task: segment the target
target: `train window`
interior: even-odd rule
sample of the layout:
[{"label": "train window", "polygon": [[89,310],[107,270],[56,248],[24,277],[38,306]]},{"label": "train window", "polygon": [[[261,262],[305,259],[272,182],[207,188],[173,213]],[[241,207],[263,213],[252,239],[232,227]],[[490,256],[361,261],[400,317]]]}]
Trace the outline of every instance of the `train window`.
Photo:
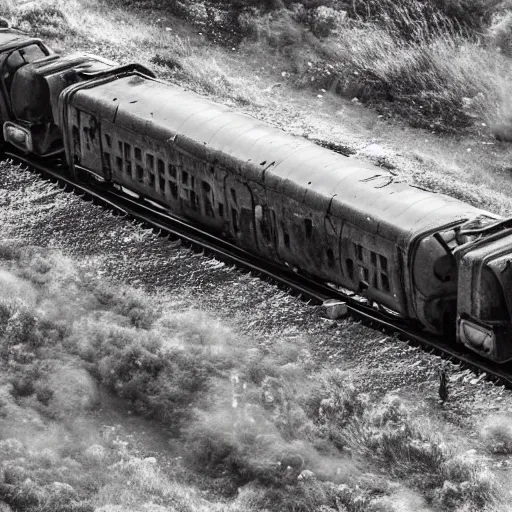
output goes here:
[{"label": "train window", "polygon": [[367,283],[368,283],[369,279],[369,271],[366,267],[360,266],[359,267],[360,278]]},{"label": "train window", "polygon": [[194,191],[190,191],[190,205],[192,209],[196,210],[198,209],[198,205],[197,196],[195,192]]},{"label": "train window", "polygon": [[142,159],[142,152],[140,148],[136,147],[135,148],[135,159],[139,161],[143,160]]},{"label": "train window", "polygon": [[138,164],[136,164],[136,173],[138,181],[141,183],[143,182],[144,173],[144,169]]},{"label": "train window", "polygon": [[189,177],[188,172],[184,171],[182,171],[182,184],[184,185],[188,185],[188,179]]},{"label": "train window", "polygon": [[382,289],[386,292],[390,292],[390,285],[388,276],[385,274],[381,273],[381,277]]},{"label": "train window", "polygon": [[304,219],[304,221],[306,236],[308,239],[312,237],[312,233],[313,231],[312,226],[312,220],[310,219]]},{"label": "train window", "polygon": [[170,190],[172,197],[176,199],[178,194],[178,190],[177,185],[175,182],[168,180]]},{"label": "train window", "polygon": [[165,195],[165,180],[164,178],[160,178],[159,181],[160,194]]},{"label": "train window", "polygon": [[355,244],[356,252],[356,256],[359,261],[363,261],[364,259],[364,250],[363,246],[359,244]]},{"label": "train window", "polygon": [[177,175],[177,171],[175,166],[171,164],[168,165],[168,170],[169,176],[175,179],[176,179]]},{"label": "train window", "polygon": [[370,252],[371,256],[371,262],[373,266],[376,266],[377,264],[377,254],[374,252],[372,251]]},{"label": "train window", "polygon": [[235,233],[237,233],[239,232],[238,213],[236,209],[232,207],[231,212],[232,222]]},{"label": "train window", "polygon": [[157,169],[160,176],[164,176],[165,172],[165,165],[163,160],[159,159],[157,161]]},{"label": "train window", "polygon": [[118,171],[122,171],[123,167],[123,162],[121,157],[116,157],[116,166]]},{"label": "train window", "polygon": [[214,209],[212,204],[212,200],[211,187],[209,183],[205,181],[201,182],[202,193],[205,215],[212,217],[215,217]]},{"label": "train window", "polygon": [[220,217],[223,217],[224,215],[224,207],[223,203],[219,203],[218,206],[218,213]]},{"label": "train window", "polygon": [[147,154],[146,157],[146,167],[151,170],[154,170],[154,156],[151,154]]},{"label": "train window", "polygon": [[154,173],[150,173],[149,176],[149,184],[151,188],[155,188],[155,177]]},{"label": "train window", "polygon": [[124,143],[124,156],[125,160],[131,160],[131,148],[130,144],[126,143]]},{"label": "train window", "polygon": [[111,136],[109,134],[105,134],[105,138],[106,144],[108,148],[111,148]]},{"label": "train window", "polygon": [[327,258],[329,267],[331,267],[331,268],[335,266],[335,262],[333,250],[329,248],[327,250]]},{"label": "train window", "polygon": [[104,152],[103,155],[104,166],[105,170],[110,171],[111,169],[111,162],[110,153],[106,152]]},{"label": "train window", "polygon": [[386,257],[385,256],[379,255],[381,271],[386,272],[388,272],[388,261]]},{"label": "train window", "polygon": [[354,267],[353,260],[351,259],[347,259],[346,261],[347,271],[350,279],[353,280],[354,276]]}]

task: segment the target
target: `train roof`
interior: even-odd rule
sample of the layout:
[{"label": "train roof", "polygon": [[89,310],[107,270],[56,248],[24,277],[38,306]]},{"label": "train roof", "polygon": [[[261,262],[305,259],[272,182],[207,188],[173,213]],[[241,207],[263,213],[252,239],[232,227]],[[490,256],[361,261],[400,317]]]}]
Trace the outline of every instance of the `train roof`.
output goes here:
[{"label": "train roof", "polygon": [[412,236],[438,227],[484,214],[488,216],[492,215],[448,196],[423,190],[400,181],[394,176],[378,167],[338,154],[299,137],[293,136],[247,115],[235,112],[224,106],[173,85],[139,76],[130,75],[78,91],[73,100],[74,105],[149,137],[163,141],[172,140],[192,154],[215,161],[230,161],[241,175],[261,183],[266,187],[345,219],[364,230],[406,245]]}]

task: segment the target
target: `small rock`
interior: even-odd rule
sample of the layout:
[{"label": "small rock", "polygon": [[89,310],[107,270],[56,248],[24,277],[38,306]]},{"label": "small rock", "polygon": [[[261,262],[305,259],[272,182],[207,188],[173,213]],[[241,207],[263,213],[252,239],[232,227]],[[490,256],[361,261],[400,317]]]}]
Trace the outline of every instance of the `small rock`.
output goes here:
[{"label": "small rock", "polygon": [[85,455],[91,460],[100,461],[104,459],[106,454],[106,451],[104,447],[100,445],[92,445],[85,451]]},{"label": "small rock", "polygon": [[328,318],[333,320],[345,317],[348,313],[348,308],[346,302],[334,299],[329,299],[323,302],[323,307]]},{"label": "small rock", "polygon": [[66,483],[58,482],[53,482],[51,487],[52,487],[54,491],[58,492],[60,494],[75,494],[75,492],[74,488],[70,485]]},{"label": "small rock", "polygon": [[150,464],[156,464],[157,462],[156,458],[154,457],[148,457],[144,459],[144,462]]},{"label": "small rock", "polygon": [[299,474],[298,479],[301,480],[310,480],[314,478],[315,476],[313,472],[309,470],[304,470]]}]

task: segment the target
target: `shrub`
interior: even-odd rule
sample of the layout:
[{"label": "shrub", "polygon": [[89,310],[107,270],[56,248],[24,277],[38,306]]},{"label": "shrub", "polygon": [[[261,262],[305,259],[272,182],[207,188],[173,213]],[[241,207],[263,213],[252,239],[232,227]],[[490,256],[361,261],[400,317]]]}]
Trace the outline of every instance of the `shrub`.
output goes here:
[{"label": "shrub", "polygon": [[34,6],[21,10],[18,16],[17,24],[25,30],[42,37],[63,38],[72,31],[66,18],[62,11],[58,7],[50,5],[44,6]]},{"label": "shrub", "polygon": [[494,17],[493,22],[488,29],[487,34],[487,38],[492,47],[499,48],[501,52],[508,56],[512,56],[512,12],[506,11]]},{"label": "shrub", "polygon": [[486,507],[496,502],[501,493],[498,482],[488,469],[484,468],[481,463],[464,455],[458,455],[446,460],[440,467],[441,472],[442,484],[433,490],[431,495],[435,504],[447,510],[456,509],[464,505],[475,510],[482,510]]},{"label": "shrub", "polygon": [[487,418],[482,429],[481,436],[488,450],[493,453],[504,454],[508,454],[512,453],[512,419],[510,416],[502,415],[496,415]]}]

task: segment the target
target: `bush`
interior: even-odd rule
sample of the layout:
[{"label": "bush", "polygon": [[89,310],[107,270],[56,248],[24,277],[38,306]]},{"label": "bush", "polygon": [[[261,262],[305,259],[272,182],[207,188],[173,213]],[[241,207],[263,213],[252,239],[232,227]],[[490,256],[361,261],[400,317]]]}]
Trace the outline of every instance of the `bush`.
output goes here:
[{"label": "bush", "polygon": [[57,6],[48,5],[46,6],[36,6],[23,9],[19,14],[16,21],[19,26],[25,30],[41,37],[46,37],[62,39],[68,34],[73,32],[63,12]]},{"label": "bush", "polygon": [[512,56],[512,12],[508,11],[495,16],[492,23],[487,32],[487,38],[491,46],[498,48],[503,53],[508,56]]},{"label": "bush", "polygon": [[481,436],[488,450],[493,453],[504,454],[508,454],[512,453],[512,419],[510,416],[502,415],[497,415],[487,418],[481,432]]}]

